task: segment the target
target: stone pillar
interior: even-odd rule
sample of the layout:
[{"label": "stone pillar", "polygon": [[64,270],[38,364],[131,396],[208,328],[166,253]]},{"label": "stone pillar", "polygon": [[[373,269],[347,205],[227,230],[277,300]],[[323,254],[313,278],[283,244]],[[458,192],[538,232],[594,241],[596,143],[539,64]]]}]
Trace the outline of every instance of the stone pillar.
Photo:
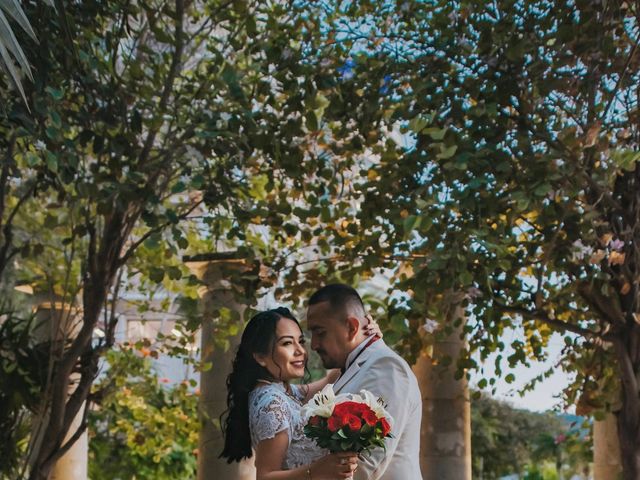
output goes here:
[{"label": "stone pillar", "polygon": [[[51,349],[63,348],[63,343],[75,337],[81,326],[81,312],[69,305],[60,298],[54,298],[52,302],[50,296],[34,295],[37,325],[34,334],[37,340],[43,342],[51,342]],[[86,429],[66,453],[57,461],[51,473],[50,480],[88,480],[88,433]],[[84,404],[74,420],[64,440],[66,442],[75,434],[81,423],[84,409]],[[69,396],[74,391],[80,375],[70,377]]]},{"label": "stone pillar", "polygon": [[[251,266],[242,258],[232,253],[193,256],[185,259],[186,264],[204,284],[199,291],[202,307],[201,352],[203,361],[211,364],[212,368],[200,373],[200,411],[202,419],[202,428],[200,434],[198,460],[198,480],[255,480],[256,476],[252,458],[239,463],[227,464],[226,460],[218,458],[223,449],[224,441],[219,420],[221,415],[227,408],[227,397],[226,380],[240,340],[243,325],[242,317],[247,305],[238,299],[243,289],[242,285],[231,281],[233,277],[248,271]],[[223,321],[219,314],[221,309],[237,323],[237,333],[226,338],[221,338],[217,331]],[[253,291],[244,293],[253,296]]]},{"label": "stone pillar", "polygon": [[[413,368],[418,380],[423,400],[420,458],[422,472],[424,480],[471,480],[472,471],[471,452],[471,423],[469,390],[466,379],[458,380],[454,378],[455,362],[464,343],[460,336],[461,330],[456,330],[446,338],[434,342],[432,356],[427,351],[423,351]],[[442,358],[447,355],[453,359],[452,365],[447,368],[434,363],[434,359]],[[458,307],[453,313],[459,318],[464,312]]]},{"label": "stone pillar", "polygon": [[594,449],[594,480],[618,480],[622,478],[622,474],[621,457],[617,432],[616,418],[613,414],[607,413],[605,419],[594,422],[594,431],[593,435]]},{"label": "stone pillar", "polygon": [[[51,476],[51,480],[86,480],[88,477],[88,434],[86,430],[69,450],[56,463]],[[65,442],[76,432],[81,422],[84,404],[79,413],[74,420],[67,436]]]}]

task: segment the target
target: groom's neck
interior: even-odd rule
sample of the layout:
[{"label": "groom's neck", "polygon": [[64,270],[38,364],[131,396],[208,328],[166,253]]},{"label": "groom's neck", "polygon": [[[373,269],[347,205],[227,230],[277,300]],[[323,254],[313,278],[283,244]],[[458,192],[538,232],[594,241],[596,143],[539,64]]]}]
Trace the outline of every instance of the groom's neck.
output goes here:
[{"label": "groom's neck", "polygon": [[349,353],[350,354],[360,346],[369,338],[363,335],[355,338],[354,339],[352,347]]},{"label": "groom's neck", "polygon": [[352,343],[351,347],[348,353],[346,358],[344,367],[346,368],[349,361],[349,357],[357,350],[361,347],[362,347],[364,342],[369,338],[363,335],[361,336],[357,336]]}]

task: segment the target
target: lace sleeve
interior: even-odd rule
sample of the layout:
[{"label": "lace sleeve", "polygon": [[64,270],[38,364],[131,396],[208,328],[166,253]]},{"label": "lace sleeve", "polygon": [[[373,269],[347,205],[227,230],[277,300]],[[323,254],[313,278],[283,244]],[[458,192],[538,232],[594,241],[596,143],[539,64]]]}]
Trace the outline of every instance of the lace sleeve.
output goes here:
[{"label": "lace sleeve", "polygon": [[251,434],[254,445],[257,444],[263,440],[273,438],[278,433],[286,429],[289,436],[289,441],[291,441],[290,427],[291,423],[291,415],[286,400],[277,392],[269,389],[265,389],[253,399],[250,405],[250,426]]}]

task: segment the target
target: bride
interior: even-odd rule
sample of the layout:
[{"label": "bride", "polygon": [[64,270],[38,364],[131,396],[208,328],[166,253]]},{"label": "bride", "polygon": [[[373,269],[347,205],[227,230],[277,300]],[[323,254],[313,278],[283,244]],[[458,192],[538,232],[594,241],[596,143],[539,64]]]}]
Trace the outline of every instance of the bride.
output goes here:
[{"label": "bride", "polygon": [[[223,428],[225,444],[221,457],[226,458],[229,463],[251,457],[254,451],[257,480],[313,480],[351,478],[357,466],[358,458],[354,452],[329,453],[317,447],[314,441],[306,437],[303,432],[304,424],[300,414],[301,406],[329,383],[333,383],[340,374],[339,370],[330,371],[326,377],[310,384],[296,385],[289,382],[303,378],[306,368],[307,352],[304,346],[305,339],[298,322],[289,310],[283,307],[258,313],[250,320],[245,329],[234,361],[232,371],[227,380],[227,410]],[[380,334],[377,323],[370,323],[368,334]]]}]

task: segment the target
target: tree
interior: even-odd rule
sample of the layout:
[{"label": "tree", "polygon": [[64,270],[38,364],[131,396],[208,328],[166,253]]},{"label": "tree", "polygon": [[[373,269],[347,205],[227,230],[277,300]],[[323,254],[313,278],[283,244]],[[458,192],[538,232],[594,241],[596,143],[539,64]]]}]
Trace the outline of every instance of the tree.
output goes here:
[{"label": "tree", "polygon": [[[25,47],[25,53],[34,63],[34,82],[24,90],[32,101],[33,115],[6,91],[0,93],[7,101],[6,114],[0,118],[11,189],[3,190],[3,202],[14,209],[2,211],[4,224],[22,233],[4,240],[12,254],[7,258],[38,265],[61,312],[77,312],[78,332],[66,332],[63,341],[50,344],[48,374],[40,388],[44,394],[36,410],[40,435],[32,435],[28,459],[31,479],[46,479],[56,461],[84,430],[91,401],[101,393],[91,391],[102,356],[113,347],[117,318],[114,307],[127,267],[140,247],[157,248],[160,240],[170,240],[161,250],[170,258],[188,249],[189,243],[180,223],[186,221],[205,232],[210,226],[212,246],[219,237],[242,241],[253,216],[263,215],[272,226],[281,226],[293,209],[285,194],[302,191],[295,179],[316,175],[327,161],[313,150],[319,141],[328,146],[340,143],[348,132],[337,119],[331,136],[320,133],[318,123],[339,97],[331,92],[336,82],[333,63],[320,65],[325,58],[313,48],[319,34],[318,25],[303,15],[305,6],[224,1],[176,2],[89,2],[57,4],[57,10],[31,15],[43,45]],[[183,273],[173,265],[159,265],[148,272],[151,281],[177,280]],[[61,261],[42,270],[43,252],[54,250]],[[82,425],[67,442],[63,441],[75,416],[82,415]],[[104,328],[105,337],[93,338],[97,326]],[[34,232],[49,232],[50,237],[41,238]],[[16,208],[27,203],[30,209]]]},{"label": "tree", "polygon": [[[375,9],[368,1],[343,9],[325,7],[337,13],[328,20],[336,50],[350,56],[343,92],[350,91],[377,129],[376,134],[365,128],[353,134],[370,145],[371,159],[351,184],[360,211],[327,242],[340,246],[337,258],[352,278],[375,268],[387,268],[395,275],[393,288],[405,295],[392,297],[390,321],[395,330],[404,334],[406,348],[415,352],[423,346],[416,332],[427,318],[439,320],[440,301],[447,292],[460,292],[471,316],[465,329],[470,351],[479,350],[481,360],[498,351],[498,370],[544,356],[546,343],[554,330],[565,335],[565,368],[575,371],[577,381],[566,397],[584,413],[604,408],[616,411],[626,479],[640,476],[640,398],[637,378],[640,371],[640,256],[638,252],[640,212],[638,146],[638,9],[629,3],[518,1],[492,2],[390,2]],[[459,361],[460,371],[482,366],[468,354]],[[503,333],[514,329],[521,333],[507,346]],[[493,386],[495,378],[482,382]]]},{"label": "tree", "polygon": [[498,478],[515,473],[522,475],[528,465],[534,461],[543,462],[550,459],[555,462],[556,458],[555,451],[539,450],[540,438],[551,438],[553,447],[557,447],[553,440],[562,434],[566,434],[566,430],[559,418],[551,413],[536,413],[517,409],[504,402],[482,396],[472,400],[472,448],[474,477],[479,476],[482,471],[482,478]]}]

